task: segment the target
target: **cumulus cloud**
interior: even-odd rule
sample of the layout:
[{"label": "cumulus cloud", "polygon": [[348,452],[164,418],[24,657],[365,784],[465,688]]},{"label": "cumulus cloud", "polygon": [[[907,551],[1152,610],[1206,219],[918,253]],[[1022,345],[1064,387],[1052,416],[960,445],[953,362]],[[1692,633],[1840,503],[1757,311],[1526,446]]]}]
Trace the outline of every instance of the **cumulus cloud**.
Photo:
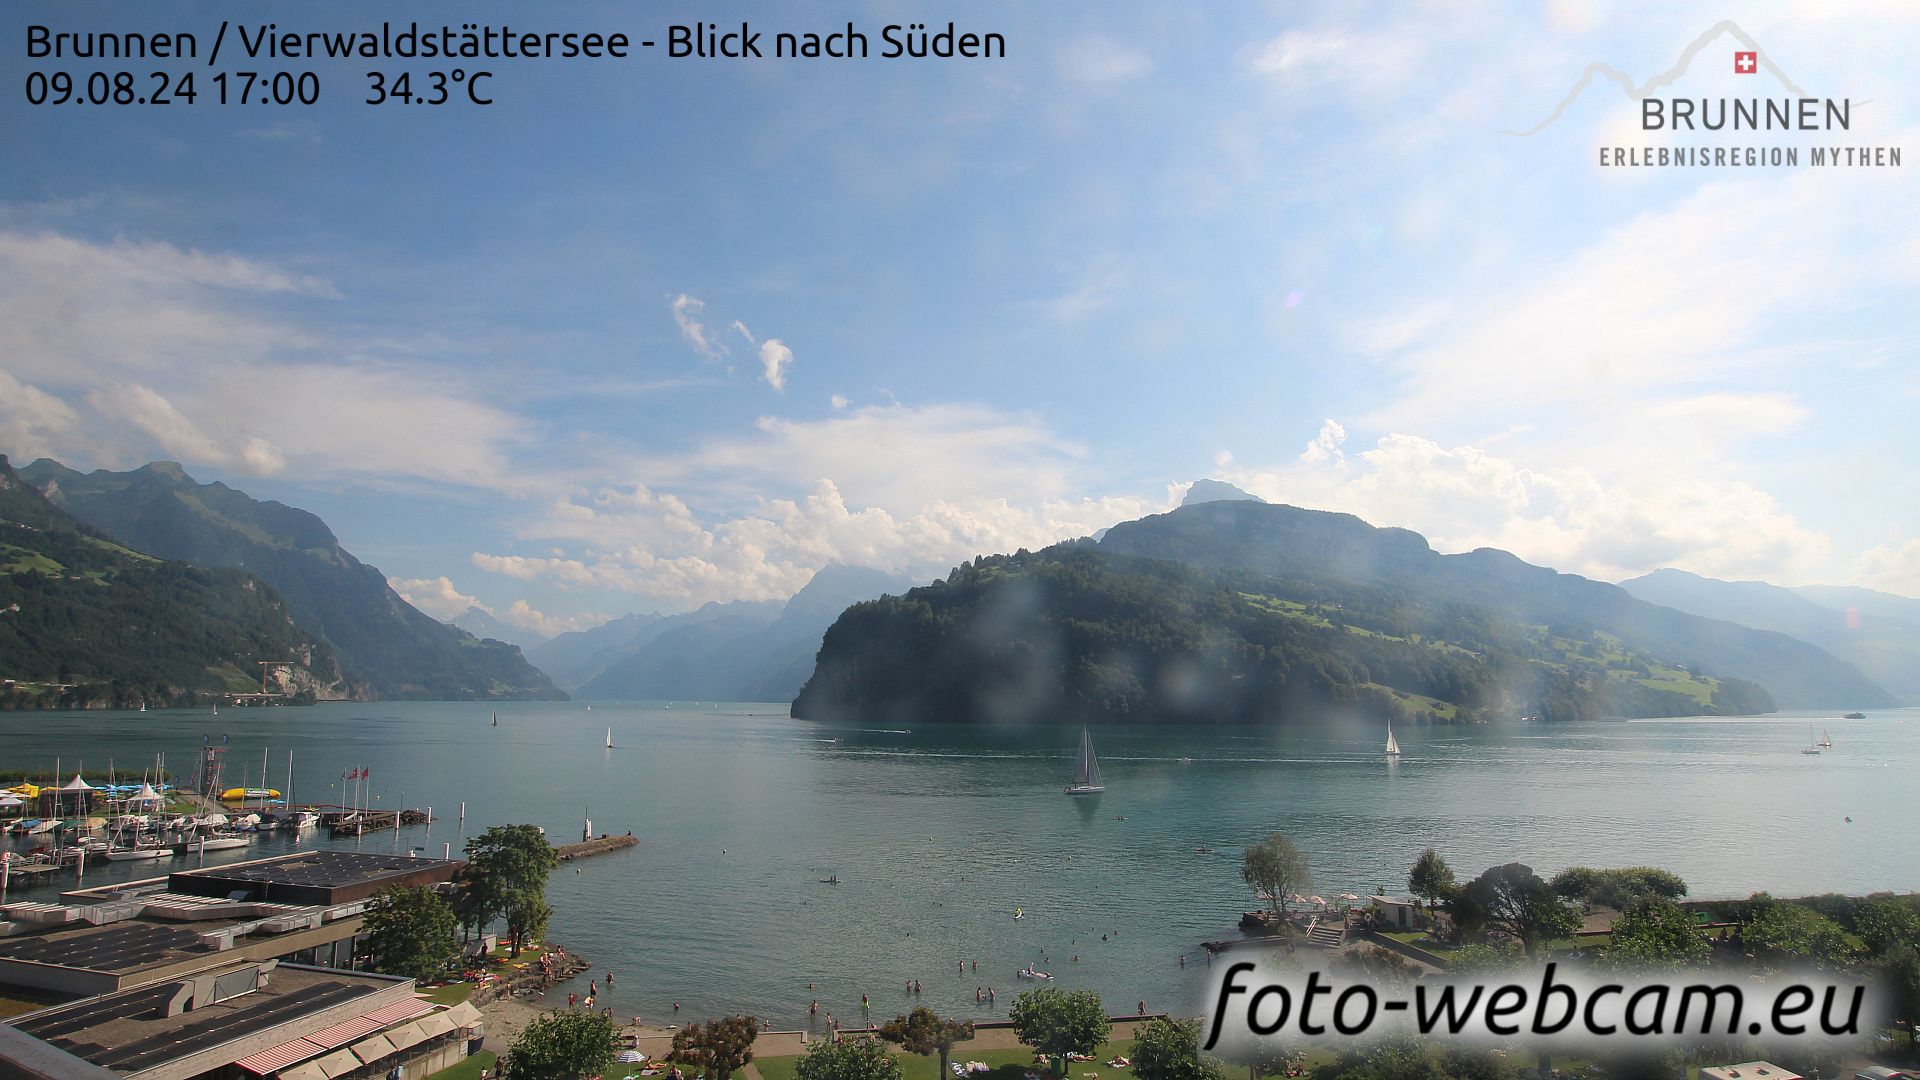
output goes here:
[{"label": "cumulus cloud", "polygon": [[836,393],[830,396],[830,405],[837,410],[846,408],[850,403],[849,399],[844,395]]},{"label": "cumulus cloud", "polygon": [[1902,542],[1893,542],[1868,549],[1855,558],[1852,567],[1852,577],[1858,584],[1905,596],[1920,598],[1920,537]]},{"label": "cumulus cloud", "polygon": [[793,352],[778,338],[770,338],[760,344],[758,350],[763,369],[762,378],[778,392],[784,392],[786,380],[786,371],[793,361]]},{"label": "cumulus cloud", "polygon": [[340,294],[327,279],[238,255],[123,240],[100,243],[48,232],[0,230],[0,352],[8,365],[0,380],[0,432],[12,453],[53,455],[72,464],[124,467],[161,455],[250,475],[275,475],[296,468],[337,478],[421,479],[498,488],[519,482],[507,466],[506,448],[527,438],[529,425],[504,409],[483,402],[405,347],[337,339],[305,327],[300,304],[331,305]]},{"label": "cumulus cloud", "polygon": [[1815,578],[1833,548],[1828,536],[1803,526],[1770,494],[1743,481],[1671,472],[1664,478],[1612,483],[1579,466],[1533,467],[1472,445],[1447,446],[1416,434],[1386,434],[1358,453],[1347,451],[1345,428],[1329,419],[1291,467],[1228,473],[1224,478],[1273,501],[1351,513],[1376,524],[1407,527],[1425,534],[1439,551],[1459,551],[1496,546],[1536,563],[1604,580],[1616,580],[1670,565],[1712,576],[1799,582]]},{"label": "cumulus cloud", "polygon": [[751,510],[701,521],[677,498],[641,489],[603,490],[586,499],[563,501],[525,531],[531,537],[572,541],[577,553],[566,557],[475,554],[471,562],[480,569],[526,581],[542,581],[563,589],[621,592],[664,608],[687,608],[715,599],[778,599],[795,593],[821,567],[835,563],[868,566],[930,578],[977,554],[1041,547],[1171,506],[1172,496],[1153,502],[1137,498],[1068,499],[1021,507],[1003,499],[933,502],[908,515],[849,503],[835,483],[821,479],[801,498],[760,500]]},{"label": "cumulus cloud", "polygon": [[461,592],[447,576],[423,579],[390,579],[389,584],[408,603],[438,620],[449,621],[473,609],[477,609],[509,625],[532,631],[548,638],[567,632],[589,628],[606,622],[611,616],[595,613],[555,616],[541,612],[524,599],[516,599],[504,608],[497,608],[484,603],[476,597]]},{"label": "cumulus cloud", "polygon": [[447,576],[423,579],[389,579],[389,584],[401,598],[416,608],[441,621],[446,621],[464,613],[468,608],[481,606],[478,598],[460,592]]}]

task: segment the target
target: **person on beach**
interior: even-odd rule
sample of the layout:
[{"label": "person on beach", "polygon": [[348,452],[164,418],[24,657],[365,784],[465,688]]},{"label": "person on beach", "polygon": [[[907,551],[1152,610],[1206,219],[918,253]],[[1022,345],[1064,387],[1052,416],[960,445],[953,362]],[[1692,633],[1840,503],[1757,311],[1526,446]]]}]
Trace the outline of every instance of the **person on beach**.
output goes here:
[{"label": "person on beach", "polygon": [[614,977],[612,971],[607,971],[605,980],[610,988],[614,986]]},{"label": "person on beach", "polygon": [[817,999],[815,999],[810,1004],[809,1010],[811,1015],[817,1015],[819,1010]]},{"label": "person on beach", "polygon": [[977,986],[976,989],[976,1004],[982,1003],[983,999],[983,991],[981,987]]},{"label": "person on beach", "polygon": [[568,1007],[574,1007],[577,1003],[577,993],[569,993],[568,1000]]},{"label": "person on beach", "polygon": [[1138,1008],[1139,1015],[1144,1016],[1146,1015],[1146,1005],[1143,999],[1139,1001]]},{"label": "person on beach", "polygon": [[870,1002],[867,994],[862,994],[862,1004],[863,1010],[870,1009]]},{"label": "person on beach", "polygon": [[1178,961],[1180,967],[1184,968],[1185,964],[1185,955],[1181,954]]}]

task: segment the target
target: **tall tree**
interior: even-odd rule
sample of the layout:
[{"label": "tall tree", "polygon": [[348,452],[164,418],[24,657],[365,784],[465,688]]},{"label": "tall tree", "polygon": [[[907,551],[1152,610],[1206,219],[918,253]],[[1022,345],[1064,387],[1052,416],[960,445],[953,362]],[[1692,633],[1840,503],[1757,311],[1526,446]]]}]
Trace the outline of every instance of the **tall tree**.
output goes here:
[{"label": "tall tree", "polygon": [[1244,849],[1242,879],[1265,894],[1272,912],[1284,919],[1291,894],[1311,887],[1312,879],[1307,859],[1284,834],[1275,831],[1268,838]]},{"label": "tall tree", "polygon": [[1408,878],[1408,886],[1413,895],[1425,901],[1430,921],[1439,903],[1451,894],[1455,886],[1454,874],[1450,867],[1434,848],[1429,847],[1422,852],[1411,869]]},{"label": "tall tree", "polygon": [[579,1080],[599,1074],[615,1061],[615,1035],[613,1022],[603,1014],[582,1010],[564,1010],[547,1013],[533,1020],[523,1032],[501,1064],[501,1080]]},{"label": "tall tree", "polygon": [[901,1080],[902,1072],[898,1060],[877,1041],[865,1037],[814,1041],[795,1067],[796,1080]]},{"label": "tall tree", "polygon": [[376,971],[426,981],[444,972],[461,951],[456,936],[458,922],[450,905],[431,888],[394,886],[375,895],[368,903],[364,926]]},{"label": "tall tree", "polygon": [[1224,1080],[1224,1071],[1218,1061],[1202,1053],[1199,1044],[1199,1026],[1197,1021],[1156,1018],[1139,1028],[1129,1052],[1134,1074],[1144,1080]]},{"label": "tall tree", "polygon": [[1056,1071],[1065,1072],[1065,1054],[1092,1054],[1110,1035],[1112,1026],[1096,993],[1084,990],[1068,992],[1052,987],[1042,987],[1018,994],[1009,1013],[1018,1040],[1055,1061]]},{"label": "tall tree", "polygon": [[1549,885],[1524,864],[1512,863],[1487,870],[1459,891],[1450,904],[1457,927],[1469,934],[1487,930],[1500,931],[1519,943],[1528,957],[1535,957],[1542,946],[1553,939],[1571,935],[1582,924],[1579,913],[1560,899]]},{"label": "tall tree", "polygon": [[746,1015],[731,1015],[724,1017],[690,1024],[673,1036],[671,1059],[680,1063],[693,1065],[721,1080],[725,1080],[753,1061],[753,1044],[760,1030],[760,1022],[757,1017]]},{"label": "tall tree", "polygon": [[507,920],[511,953],[517,957],[525,941],[543,930],[551,912],[544,899],[548,877],[558,863],[557,853],[541,831],[533,825],[491,826],[485,833],[466,842],[467,865],[462,879],[466,894],[462,909],[482,927],[499,917]]},{"label": "tall tree", "polygon": [[909,1012],[882,1026],[879,1033],[881,1038],[901,1046],[908,1051],[919,1055],[938,1054],[940,1069],[939,1076],[944,1080],[949,1074],[950,1054],[955,1044],[975,1038],[974,1024],[970,1021],[941,1018],[936,1012],[924,1006],[917,1006]]}]

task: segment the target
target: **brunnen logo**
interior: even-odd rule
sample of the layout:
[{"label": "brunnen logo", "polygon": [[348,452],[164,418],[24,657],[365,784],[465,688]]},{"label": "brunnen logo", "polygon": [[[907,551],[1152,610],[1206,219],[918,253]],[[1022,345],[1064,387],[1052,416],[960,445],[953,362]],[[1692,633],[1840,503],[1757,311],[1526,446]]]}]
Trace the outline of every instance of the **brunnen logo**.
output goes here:
[{"label": "brunnen logo", "polygon": [[[1852,137],[1854,101],[1844,98],[1812,96],[1797,85],[1766,54],[1765,50],[1732,20],[1719,22],[1689,43],[1672,66],[1641,83],[1603,61],[1590,62],[1579,80],[1546,117],[1526,130],[1506,132],[1517,137],[1531,136],[1554,124],[1598,78],[1611,81],[1640,106],[1640,130],[1645,133],[1754,132],[1825,132],[1827,138],[1804,146],[1785,140],[1768,144],[1599,146],[1599,163],[1604,167],[1670,167],[1821,166],[1901,167],[1902,147],[1861,144]],[[1724,36],[1741,46],[1731,54],[1734,76],[1766,75],[1787,92],[1787,96],[1683,97],[1660,94],[1687,73],[1697,57]]]}]

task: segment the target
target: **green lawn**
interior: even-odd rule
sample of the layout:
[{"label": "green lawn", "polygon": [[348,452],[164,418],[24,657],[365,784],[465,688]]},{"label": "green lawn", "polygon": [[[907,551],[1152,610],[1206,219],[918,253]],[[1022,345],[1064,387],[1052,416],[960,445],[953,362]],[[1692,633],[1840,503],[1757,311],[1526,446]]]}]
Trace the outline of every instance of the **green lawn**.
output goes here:
[{"label": "green lawn", "polygon": [[482,1070],[490,1067],[496,1063],[496,1056],[490,1051],[482,1050],[470,1056],[458,1064],[430,1075],[426,1080],[476,1080]]},{"label": "green lawn", "polygon": [[439,1005],[451,1006],[467,1001],[470,997],[474,988],[473,984],[463,982],[423,991],[421,994],[425,999]]}]

